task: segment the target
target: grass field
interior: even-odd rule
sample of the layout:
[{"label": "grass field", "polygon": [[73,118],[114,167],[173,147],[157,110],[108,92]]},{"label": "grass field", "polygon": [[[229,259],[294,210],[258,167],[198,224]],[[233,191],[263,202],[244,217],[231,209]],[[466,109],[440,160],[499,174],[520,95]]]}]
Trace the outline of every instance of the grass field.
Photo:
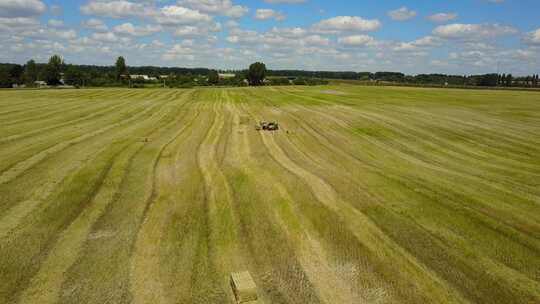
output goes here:
[{"label": "grass field", "polygon": [[[540,303],[540,93],[518,92],[343,86],[172,90],[70,90],[0,91],[0,303],[233,303],[228,277],[231,272],[249,270],[256,282],[261,303]],[[262,119],[279,121],[283,130],[275,133],[256,132],[254,125]]]}]

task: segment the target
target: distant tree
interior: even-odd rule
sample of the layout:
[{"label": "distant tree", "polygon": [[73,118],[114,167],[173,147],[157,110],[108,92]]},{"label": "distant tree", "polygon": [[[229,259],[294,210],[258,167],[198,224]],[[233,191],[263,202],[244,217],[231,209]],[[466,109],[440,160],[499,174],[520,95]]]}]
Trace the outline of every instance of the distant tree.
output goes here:
[{"label": "distant tree", "polygon": [[538,86],[539,80],[539,76],[537,73],[534,78],[534,80],[533,84],[535,87]]},{"label": "distant tree", "polygon": [[22,66],[17,64],[12,66],[9,72],[9,74],[12,84],[20,84],[24,81],[22,81],[24,70]]},{"label": "distant tree", "polygon": [[217,71],[215,70],[210,70],[208,74],[208,83],[212,85],[217,85],[219,82],[219,75]]},{"label": "distant tree", "polygon": [[6,88],[11,87],[12,83],[11,84],[10,74],[8,68],[3,66],[0,66],[0,88]]},{"label": "distant tree", "polygon": [[36,64],[34,60],[33,61],[32,59],[27,62],[25,66],[24,77],[24,82],[29,85],[33,84],[37,79],[38,77],[38,69]]},{"label": "distant tree", "polygon": [[119,80],[120,80],[121,76],[127,74],[127,66],[124,57],[121,56],[117,58],[115,66],[116,68],[116,79]]},{"label": "distant tree", "polygon": [[513,78],[512,74],[508,74],[506,78],[506,86],[508,86],[508,87],[512,86]]},{"label": "distant tree", "polygon": [[247,75],[247,79],[248,79],[250,85],[254,86],[258,86],[263,85],[263,82],[266,77],[267,70],[265,64],[260,62],[257,62],[250,65]]},{"label": "distant tree", "polygon": [[48,85],[57,85],[61,84],[62,70],[63,72],[64,64],[63,59],[58,55],[54,55],[52,56],[51,56],[48,63],[46,67],[45,76],[45,81],[46,81]]},{"label": "distant tree", "polygon": [[67,67],[67,68],[64,75],[65,83],[69,85],[77,86],[81,86],[83,85],[84,75],[77,66],[73,65],[71,65]]}]

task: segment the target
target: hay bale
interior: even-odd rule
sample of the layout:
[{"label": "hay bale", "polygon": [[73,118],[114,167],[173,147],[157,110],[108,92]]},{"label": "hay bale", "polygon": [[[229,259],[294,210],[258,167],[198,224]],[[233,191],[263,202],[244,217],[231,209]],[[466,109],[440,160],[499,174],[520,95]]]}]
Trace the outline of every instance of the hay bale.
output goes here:
[{"label": "hay bale", "polygon": [[230,281],[232,289],[238,303],[243,303],[252,301],[256,301],[258,298],[257,294],[256,285],[254,281],[249,272],[245,271],[246,272],[232,273]]}]

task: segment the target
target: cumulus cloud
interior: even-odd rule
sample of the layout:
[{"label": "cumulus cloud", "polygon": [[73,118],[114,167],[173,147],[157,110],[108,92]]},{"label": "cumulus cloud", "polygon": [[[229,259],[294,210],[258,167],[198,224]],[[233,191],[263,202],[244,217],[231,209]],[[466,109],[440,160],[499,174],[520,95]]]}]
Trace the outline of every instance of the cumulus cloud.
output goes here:
[{"label": "cumulus cloud", "polygon": [[433,30],[433,34],[436,36],[447,39],[466,40],[478,40],[514,34],[518,32],[514,27],[497,24],[460,24],[456,23],[442,26],[439,26]]},{"label": "cumulus cloud", "polygon": [[163,29],[159,26],[155,25],[137,26],[136,26],[131,23],[124,23],[113,28],[116,33],[127,35],[138,36],[146,36],[151,35],[158,32],[162,30]]},{"label": "cumulus cloud", "polygon": [[375,41],[376,40],[372,37],[367,35],[354,35],[350,36],[342,37],[338,39],[338,43],[343,45],[350,46],[367,46],[372,45]]},{"label": "cumulus cloud", "polygon": [[375,19],[370,20],[355,16],[338,16],[333,18],[323,20],[318,23],[314,24],[314,29],[318,31],[325,32],[355,31],[374,31],[380,28],[381,24],[379,20]]},{"label": "cumulus cloud", "polygon": [[455,13],[438,13],[436,14],[430,15],[428,18],[430,21],[438,23],[442,23],[454,20],[459,16]]},{"label": "cumulus cloud", "polygon": [[409,20],[413,18],[417,15],[416,11],[408,9],[408,8],[404,6],[398,9],[388,12],[388,16],[392,19],[398,21],[404,21]]},{"label": "cumulus cloud", "polygon": [[38,27],[39,23],[36,19],[23,17],[9,18],[0,17],[0,32],[20,31],[25,30],[33,29]]},{"label": "cumulus cloud", "polygon": [[540,28],[536,30],[528,33],[525,36],[524,41],[529,44],[538,45],[540,45]]},{"label": "cumulus cloud", "polygon": [[441,41],[440,38],[431,36],[427,36],[410,42],[402,42],[397,44],[393,49],[395,51],[417,52],[423,49],[439,46],[441,45]]},{"label": "cumulus cloud", "polygon": [[282,21],[286,18],[284,14],[280,12],[276,11],[272,9],[257,9],[255,14],[255,18],[259,20],[264,20],[273,19],[277,21]]},{"label": "cumulus cloud", "polygon": [[61,20],[53,19],[51,19],[48,21],[48,25],[52,27],[62,27],[64,26],[64,22]]},{"label": "cumulus cloud", "polygon": [[118,18],[122,18],[136,16],[146,16],[152,13],[151,8],[143,4],[123,0],[113,1],[94,0],[85,5],[81,7],[81,13],[88,15],[93,15],[105,17]]},{"label": "cumulus cloud", "polygon": [[180,6],[172,6],[167,6],[162,8],[156,18],[157,22],[161,24],[169,25],[190,24],[198,23],[203,22],[212,22],[212,17],[208,15],[192,9]]},{"label": "cumulus cloud", "polygon": [[82,22],[83,27],[97,31],[107,31],[108,29],[107,25],[101,20],[99,19],[92,18]]},{"label": "cumulus cloud", "polygon": [[47,8],[45,4],[40,0],[4,0],[0,2],[0,17],[14,18],[23,17],[29,17],[41,15],[45,12]]},{"label": "cumulus cloud", "polygon": [[222,15],[227,16],[233,18],[239,18],[243,16],[248,13],[249,9],[247,7],[239,5],[234,5],[231,0],[180,0],[179,4],[199,11],[205,13],[213,15]]}]

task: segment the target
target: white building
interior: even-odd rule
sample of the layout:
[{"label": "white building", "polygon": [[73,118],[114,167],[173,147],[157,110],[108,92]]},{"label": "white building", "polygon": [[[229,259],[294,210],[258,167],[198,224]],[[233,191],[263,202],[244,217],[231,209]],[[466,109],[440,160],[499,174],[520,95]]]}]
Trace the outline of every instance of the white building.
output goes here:
[{"label": "white building", "polygon": [[131,80],[132,79],[136,79],[149,80],[149,79],[148,75],[130,75]]}]

